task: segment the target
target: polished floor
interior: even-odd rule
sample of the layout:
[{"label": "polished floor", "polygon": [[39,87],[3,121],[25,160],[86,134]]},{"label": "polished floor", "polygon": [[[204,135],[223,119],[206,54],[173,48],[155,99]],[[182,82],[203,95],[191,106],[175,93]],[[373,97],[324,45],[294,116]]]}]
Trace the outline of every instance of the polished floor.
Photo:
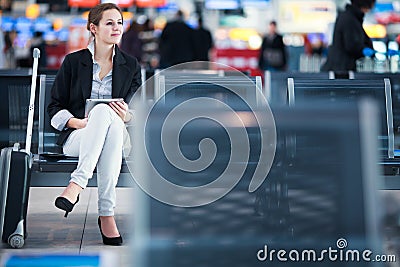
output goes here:
[{"label": "polished floor", "polygon": [[66,219],[63,212],[54,206],[54,200],[61,192],[63,188],[42,188],[36,187],[31,189],[28,210],[27,230],[28,234],[23,249],[10,249],[8,245],[3,243],[1,249],[1,255],[3,260],[11,254],[21,253],[24,255],[50,254],[65,255],[88,255],[104,253],[115,257],[113,266],[128,266],[129,258],[130,253],[127,250],[129,246],[129,232],[132,232],[128,223],[131,213],[128,207],[134,189],[130,188],[117,188],[117,199],[116,218],[119,230],[124,240],[123,246],[119,247],[105,246],[102,244],[101,237],[97,223],[97,188],[87,188],[81,194],[80,201]]},{"label": "polished floor", "polygon": [[[120,247],[104,246],[101,241],[101,236],[97,224],[97,188],[87,188],[81,195],[80,201],[68,218],[63,217],[63,212],[54,207],[53,203],[55,198],[61,193],[62,188],[52,187],[47,188],[33,187],[30,192],[30,200],[28,210],[28,222],[27,226],[28,236],[22,249],[10,249],[7,244],[2,244],[0,253],[3,263],[10,255],[21,254],[25,256],[46,255],[78,255],[82,257],[89,255],[103,255],[112,256],[113,262],[105,266],[131,266],[132,252],[130,244],[130,235],[133,231],[132,221],[132,204],[135,188],[117,188],[117,199],[116,218],[119,229],[124,239],[124,245]],[[397,256],[396,262],[387,263],[387,267],[400,267],[400,190],[382,190],[385,206],[384,213],[389,214],[385,234],[385,254],[393,254]]]}]

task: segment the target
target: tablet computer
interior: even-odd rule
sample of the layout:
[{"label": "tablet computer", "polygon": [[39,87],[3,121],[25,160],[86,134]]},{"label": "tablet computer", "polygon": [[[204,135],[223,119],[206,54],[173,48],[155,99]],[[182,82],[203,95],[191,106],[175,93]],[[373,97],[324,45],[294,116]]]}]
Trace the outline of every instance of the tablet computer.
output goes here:
[{"label": "tablet computer", "polygon": [[122,98],[112,98],[110,99],[86,99],[85,112],[85,117],[88,117],[89,112],[91,111],[94,106],[98,104],[103,103],[107,104],[111,102],[120,102],[125,100]]}]

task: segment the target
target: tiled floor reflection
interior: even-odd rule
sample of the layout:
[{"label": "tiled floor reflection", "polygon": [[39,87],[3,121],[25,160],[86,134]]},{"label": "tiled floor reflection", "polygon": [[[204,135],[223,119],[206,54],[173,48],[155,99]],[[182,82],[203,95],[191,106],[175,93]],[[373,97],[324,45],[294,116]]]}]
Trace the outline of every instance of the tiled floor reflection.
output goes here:
[{"label": "tiled floor reflection", "polygon": [[[101,236],[97,224],[97,188],[87,188],[81,194],[79,203],[69,215],[67,219],[63,217],[63,212],[54,207],[54,200],[61,192],[63,188],[31,188],[27,222],[28,236],[22,249],[10,249],[7,244],[1,243],[0,247],[1,249],[0,254],[2,257],[10,253],[33,254],[60,253],[65,254],[84,255],[92,253],[105,252],[110,252],[118,257],[118,262],[109,266],[131,266],[130,261],[130,256],[133,250],[129,250],[129,244],[130,234],[133,228],[131,217],[134,212],[133,207],[133,194],[136,189],[130,188],[117,188],[117,200],[116,217],[119,229],[124,239],[124,245],[120,247],[103,246]],[[382,204],[385,208],[386,217],[384,231],[385,253],[390,254],[395,254],[399,260],[400,256],[400,190],[382,190],[383,199]],[[395,267],[400,266],[400,261],[386,265],[389,267]]]},{"label": "tiled floor reflection", "polygon": [[28,235],[25,241],[25,246],[21,249],[10,249],[7,244],[1,243],[0,248],[2,257],[8,253],[36,254],[55,253],[77,254],[96,253],[103,250],[114,252],[119,256],[121,262],[126,262],[125,256],[129,253],[123,253],[128,247],[130,230],[127,226],[131,213],[132,207],[130,206],[132,194],[134,189],[130,188],[117,188],[117,206],[115,211],[117,223],[121,234],[124,240],[124,245],[120,247],[103,246],[97,222],[97,188],[87,188],[81,194],[79,203],[75,206],[73,211],[65,219],[63,212],[54,206],[54,199],[62,192],[62,188],[36,188],[31,188],[28,210],[27,229]]}]

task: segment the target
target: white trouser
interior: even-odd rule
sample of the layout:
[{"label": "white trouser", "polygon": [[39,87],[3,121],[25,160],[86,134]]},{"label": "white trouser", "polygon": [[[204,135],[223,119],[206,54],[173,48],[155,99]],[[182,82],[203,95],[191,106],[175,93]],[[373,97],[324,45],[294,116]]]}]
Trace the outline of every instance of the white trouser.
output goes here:
[{"label": "white trouser", "polygon": [[92,178],[95,167],[97,167],[98,201],[99,216],[110,216],[114,215],[114,208],[116,204],[116,194],[115,189],[120,172],[122,160],[123,139],[125,126],[121,118],[106,104],[98,104],[93,108],[88,117],[88,122],[85,128],[74,130],[66,141],[63,147],[64,153],[69,156],[79,156],[78,166],[71,175],[70,182],[74,182],[83,188],[87,186],[88,180]]}]

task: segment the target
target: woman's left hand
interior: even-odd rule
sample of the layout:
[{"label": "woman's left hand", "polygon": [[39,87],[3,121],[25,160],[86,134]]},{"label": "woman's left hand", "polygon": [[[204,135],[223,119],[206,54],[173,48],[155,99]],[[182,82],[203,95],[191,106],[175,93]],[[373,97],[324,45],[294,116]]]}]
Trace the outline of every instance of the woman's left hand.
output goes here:
[{"label": "woman's left hand", "polygon": [[128,105],[123,101],[119,101],[121,102],[113,102],[109,103],[110,106],[124,122],[130,121],[129,120],[130,116],[127,116],[128,112]]}]

